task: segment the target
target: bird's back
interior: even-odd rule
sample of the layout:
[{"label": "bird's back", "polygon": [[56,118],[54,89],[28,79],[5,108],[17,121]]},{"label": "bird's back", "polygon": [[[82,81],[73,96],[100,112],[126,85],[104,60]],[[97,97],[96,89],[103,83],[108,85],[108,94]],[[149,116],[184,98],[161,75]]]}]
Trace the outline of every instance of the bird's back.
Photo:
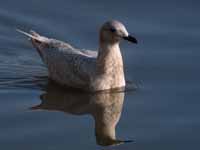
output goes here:
[{"label": "bird's back", "polygon": [[96,62],[97,52],[88,50],[83,50],[77,49],[73,47],[69,44],[64,42],[53,39],[50,39],[46,38],[49,39],[45,43],[32,40],[33,45],[36,47],[45,64],[47,65],[49,73],[49,77],[60,84],[72,87],[79,88],[84,88],[88,87],[89,89],[89,85],[91,80],[92,73],[93,75],[94,73]]}]

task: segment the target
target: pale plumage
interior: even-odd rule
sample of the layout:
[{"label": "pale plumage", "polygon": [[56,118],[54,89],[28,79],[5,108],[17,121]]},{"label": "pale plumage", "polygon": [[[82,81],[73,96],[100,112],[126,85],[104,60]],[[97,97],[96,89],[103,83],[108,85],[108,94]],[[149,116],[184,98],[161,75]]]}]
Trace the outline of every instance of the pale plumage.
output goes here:
[{"label": "pale plumage", "polygon": [[106,90],[124,87],[125,83],[123,65],[123,61],[119,47],[119,43],[122,38],[128,40],[132,42],[137,43],[136,39],[130,36],[126,30],[123,24],[117,21],[110,21],[105,23],[102,27],[100,31],[99,45],[99,49],[98,53],[95,51],[77,49],[67,43],[53,39],[48,38],[40,35],[35,32],[31,31],[30,34],[19,30],[18,31],[30,37],[32,42],[32,43],[39,53],[44,63],[47,65],[49,73],[49,77],[56,82],[62,85],[78,88],[88,91],[97,91]]}]

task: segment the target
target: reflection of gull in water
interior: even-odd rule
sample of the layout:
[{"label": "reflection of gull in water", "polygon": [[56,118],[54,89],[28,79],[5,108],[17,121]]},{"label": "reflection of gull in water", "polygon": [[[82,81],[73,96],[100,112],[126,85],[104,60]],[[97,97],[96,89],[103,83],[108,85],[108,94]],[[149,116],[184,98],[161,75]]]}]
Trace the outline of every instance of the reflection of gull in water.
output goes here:
[{"label": "reflection of gull in water", "polygon": [[62,85],[66,85],[71,87],[80,88],[89,91],[96,91],[112,89],[124,87],[125,85],[123,62],[119,46],[120,40],[123,39],[130,41],[137,44],[137,40],[133,37],[129,35],[124,25],[118,21],[108,21],[102,26],[100,30],[99,43],[99,49],[98,53],[94,51],[77,49],[73,47],[69,44],[64,42],[42,36],[41,36],[35,32],[31,32],[31,34],[18,30],[20,32],[28,36],[32,39],[32,43],[39,53],[44,63],[47,65],[49,73],[49,77],[53,80]]},{"label": "reflection of gull in water", "polygon": [[124,92],[113,92],[111,93],[107,92],[107,93],[103,92],[99,93],[85,93],[78,91],[67,91],[63,89],[54,86],[48,85],[46,93],[41,95],[41,104],[32,107],[33,110],[41,109],[48,110],[53,110],[60,111],[76,115],[81,115],[88,114],[93,116],[95,123],[95,130],[96,140],[99,145],[108,146],[108,145],[112,145],[121,144],[125,142],[131,142],[129,141],[124,141],[116,139],[115,133],[115,129],[118,122],[120,118],[124,99]]}]

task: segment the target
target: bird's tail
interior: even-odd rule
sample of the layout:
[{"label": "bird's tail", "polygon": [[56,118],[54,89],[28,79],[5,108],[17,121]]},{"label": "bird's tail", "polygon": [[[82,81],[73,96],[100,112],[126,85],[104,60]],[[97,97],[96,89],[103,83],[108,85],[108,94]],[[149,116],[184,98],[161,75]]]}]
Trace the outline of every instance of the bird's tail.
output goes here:
[{"label": "bird's tail", "polygon": [[33,31],[30,31],[30,33],[25,32],[19,29],[16,29],[16,31],[24,35],[29,37],[29,39],[32,43],[34,47],[35,47],[43,61],[45,62],[45,56],[44,58],[45,53],[44,49],[48,47],[49,43],[50,40],[46,37],[42,36],[37,33]]}]

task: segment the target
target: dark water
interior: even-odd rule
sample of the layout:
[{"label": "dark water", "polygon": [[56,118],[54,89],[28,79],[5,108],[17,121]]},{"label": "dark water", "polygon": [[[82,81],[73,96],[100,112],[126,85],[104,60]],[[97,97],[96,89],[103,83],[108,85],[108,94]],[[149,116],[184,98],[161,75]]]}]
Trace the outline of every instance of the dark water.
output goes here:
[{"label": "dark water", "polygon": [[[199,43],[200,35],[199,7],[200,3],[196,0],[192,1],[154,0],[150,1],[138,0],[109,1],[103,0],[99,1],[63,0],[54,1],[40,0],[31,0],[5,1],[1,0],[0,5],[0,125],[0,149],[8,150],[19,149],[39,150],[46,149],[51,150],[56,149],[115,149],[120,150],[124,149],[151,150],[175,150],[180,149],[185,150],[190,148],[199,149],[200,131],[200,107],[200,72],[199,68],[200,60]],[[121,44],[127,79],[137,84],[139,88],[135,91],[123,93],[117,93],[109,95],[89,95],[72,91],[58,89],[48,84],[47,72],[38,55],[29,42],[15,31],[16,27],[26,30],[33,29],[48,36],[67,41],[78,47],[90,49],[98,49],[98,30],[102,23],[109,19],[116,19],[121,21],[126,25],[128,30],[136,36],[139,42],[137,46],[125,42]],[[124,140],[134,140],[134,142],[122,144],[118,146],[102,148],[97,143],[104,144],[109,140],[103,140],[100,129],[94,129],[100,123],[104,123],[105,127],[110,127],[113,132],[116,124],[116,138]],[[96,138],[94,132],[98,132]]]}]

